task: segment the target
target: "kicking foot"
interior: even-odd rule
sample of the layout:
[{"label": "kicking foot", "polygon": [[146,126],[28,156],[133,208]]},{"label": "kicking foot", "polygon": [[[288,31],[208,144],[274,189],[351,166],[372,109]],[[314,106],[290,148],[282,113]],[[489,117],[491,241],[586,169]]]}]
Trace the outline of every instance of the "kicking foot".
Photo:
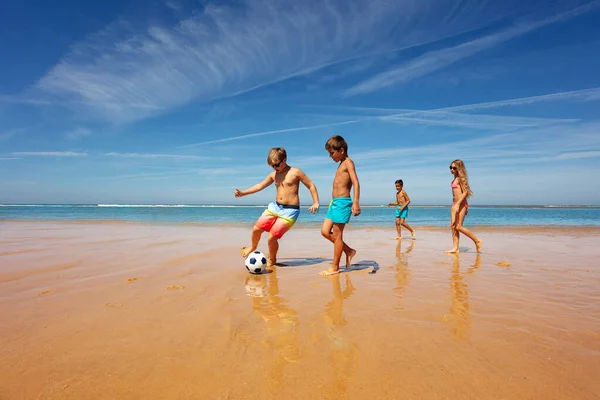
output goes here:
[{"label": "kicking foot", "polygon": [[479,240],[475,242],[476,246],[476,250],[478,254],[479,253],[481,252],[482,242],[483,241]]},{"label": "kicking foot", "polygon": [[353,249],[346,253],[346,264],[345,268],[348,269],[351,265],[352,260],[353,258],[356,254],[356,250]]},{"label": "kicking foot", "polygon": [[240,253],[242,258],[246,258],[250,253],[254,251],[254,249],[244,246],[242,246],[240,250]]},{"label": "kicking foot", "polygon": [[450,254],[452,254],[459,253],[459,249],[458,248],[455,248],[445,251],[445,253]]},{"label": "kicking foot", "polygon": [[319,275],[324,276],[330,276],[339,274],[340,272],[339,268],[337,269],[333,269],[333,267],[331,267],[326,270],[320,272]]}]

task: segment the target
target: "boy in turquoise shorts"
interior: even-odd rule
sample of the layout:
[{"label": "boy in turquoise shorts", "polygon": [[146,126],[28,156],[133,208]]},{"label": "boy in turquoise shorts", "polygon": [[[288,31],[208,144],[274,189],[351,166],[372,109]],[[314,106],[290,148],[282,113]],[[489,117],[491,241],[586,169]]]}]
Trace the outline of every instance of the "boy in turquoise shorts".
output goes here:
[{"label": "boy in turquoise shorts", "polygon": [[[343,231],[352,214],[357,217],[360,213],[359,199],[360,195],[360,186],[354,163],[347,155],[348,146],[345,140],[341,136],[337,135],[330,138],[326,143],[325,147],[333,161],[339,163],[333,183],[332,197],[325,220],[324,221],[321,232],[323,236],[334,244],[334,253],[332,265],[328,269],[321,272],[320,274],[325,276],[334,275],[339,273],[339,265],[341,258],[343,252],[346,256],[346,270],[351,264],[352,259],[355,255],[356,251],[347,245],[343,240]],[[350,195],[352,187],[354,187],[354,198],[352,199]]]},{"label": "boy in turquoise shorts", "polygon": [[409,209],[408,206],[411,202],[409,197],[403,189],[403,180],[395,180],[395,186],[397,191],[396,196],[396,203],[389,203],[388,206],[396,206],[396,228],[398,236],[395,239],[401,240],[401,225],[408,229],[411,233],[413,239],[415,239],[415,233],[414,229],[407,224],[404,220],[407,218]]}]

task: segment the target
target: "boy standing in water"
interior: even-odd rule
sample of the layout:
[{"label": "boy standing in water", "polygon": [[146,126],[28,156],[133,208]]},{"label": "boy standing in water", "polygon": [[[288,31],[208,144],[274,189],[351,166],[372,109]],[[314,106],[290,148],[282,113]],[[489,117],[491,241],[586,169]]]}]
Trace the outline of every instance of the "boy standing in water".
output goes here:
[{"label": "boy standing in water", "polygon": [[388,206],[396,206],[396,227],[398,236],[395,239],[401,240],[401,225],[408,229],[411,233],[413,239],[415,239],[415,233],[414,229],[409,226],[405,221],[407,217],[408,213],[408,206],[411,202],[409,197],[403,189],[403,180],[396,180],[395,184],[397,192],[396,195],[396,203],[389,203]]},{"label": "boy standing in water", "polygon": [[[348,246],[343,240],[343,231],[346,225],[349,221],[351,215],[357,216],[361,213],[359,204],[360,190],[360,186],[354,163],[347,155],[348,146],[345,140],[341,136],[337,135],[330,138],[325,145],[325,147],[333,161],[339,163],[333,183],[332,196],[332,200],[329,205],[328,211],[322,227],[322,235],[334,244],[334,253],[332,265],[328,269],[321,272],[320,274],[325,276],[334,275],[339,273],[339,265],[341,258],[343,252],[346,256],[346,270],[351,264],[352,259],[355,255],[356,251]],[[350,191],[354,186],[354,200],[350,196]]]},{"label": "boy standing in water", "polygon": [[250,253],[256,250],[263,231],[269,232],[268,241],[269,252],[267,266],[277,265],[277,254],[279,247],[278,241],[295,223],[300,213],[299,186],[301,181],[309,190],[313,200],[313,205],[307,209],[313,213],[317,213],[320,206],[317,189],[313,182],[306,176],[302,170],[287,165],[287,154],[284,148],[271,148],[266,161],[274,170],[261,182],[243,191],[235,189],[235,197],[239,198],[263,190],[274,182],[277,189],[275,201],[270,203],[268,207],[258,219],[253,228],[251,239],[251,245],[247,247],[242,247],[241,252],[242,257],[246,258]]}]

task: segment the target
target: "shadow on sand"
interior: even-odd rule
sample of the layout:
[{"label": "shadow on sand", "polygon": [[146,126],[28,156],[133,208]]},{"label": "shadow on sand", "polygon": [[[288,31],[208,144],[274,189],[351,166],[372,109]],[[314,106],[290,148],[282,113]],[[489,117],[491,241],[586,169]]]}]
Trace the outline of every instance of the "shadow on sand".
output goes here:
[{"label": "shadow on sand", "polygon": [[319,264],[328,261],[332,259],[316,257],[311,258],[293,258],[279,259],[282,267],[292,267],[307,266],[311,266]]},{"label": "shadow on sand", "polygon": [[376,261],[372,260],[361,260],[361,261],[351,264],[349,268],[345,269],[341,267],[340,272],[349,272],[363,270],[372,267],[372,270],[368,273],[373,274],[374,274],[380,269],[379,265]]}]

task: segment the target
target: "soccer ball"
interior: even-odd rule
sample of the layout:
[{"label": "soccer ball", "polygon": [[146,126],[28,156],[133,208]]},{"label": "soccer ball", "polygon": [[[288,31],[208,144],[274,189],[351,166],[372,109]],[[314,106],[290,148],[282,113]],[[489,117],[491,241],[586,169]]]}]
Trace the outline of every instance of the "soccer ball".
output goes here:
[{"label": "soccer ball", "polygon": [[259,251],[254,251],[248,255],[245,261],[245,265],[249,272],[255,274],[259,274],[263,272],[267,264],[267,260],[265,255]]}]

